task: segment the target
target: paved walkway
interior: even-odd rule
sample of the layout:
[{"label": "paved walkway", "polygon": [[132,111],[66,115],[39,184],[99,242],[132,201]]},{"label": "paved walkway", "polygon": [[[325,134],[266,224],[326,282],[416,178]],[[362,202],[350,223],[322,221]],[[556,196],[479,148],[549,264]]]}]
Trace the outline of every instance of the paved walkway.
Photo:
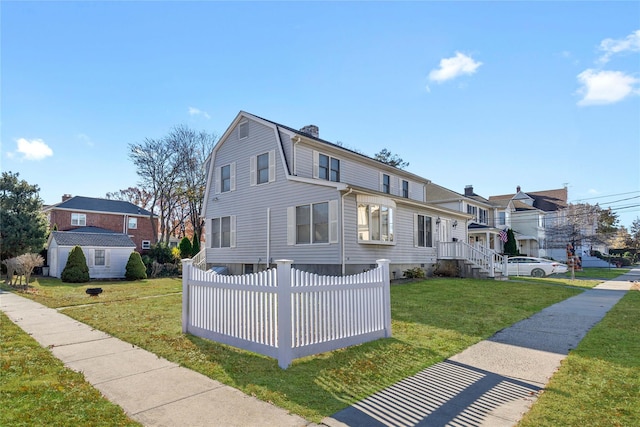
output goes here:
[{"label": "paved walkway", "polygon": [[0,310],[44,347],[49,347],[54,355],[70,368],[83,373],[86,380],[101,392],[106,398],[122,407],[130,417],[146,426],[268,427],[297,427],[314,425],[298,416],[292,415],[280,408],[245,394],[233,388],[159,357],[149,352],[96,330],[61,313],[15,294],[0,291]]},{"label": "paved walkway", "polygon": [[[323,424],[331,427],[422,426],[513,426],[530,406],[566,355],[624,294],[630,288],[632,279],[640,281],[640,269],[635,269],[626,275],[547,308],[452,357],[323,420]],[[123,408],[129,416],[146,426],[270,427],[309,426],[313,424],[280,408],[246,395],[241,392],[76,321],[52,309],[17,295],[0,291],[0,308],[8,317],[72,369],[83,372],[86,379],[106,397]]]},{"label": "paved walkway", "polygon": [[634,269],[628,273],[547,308],[448,359],[394,385],[324,420],[324,424],[331,427],[432,426],[475,426],[512,427],[528,411],[540,392],[568,354],[623,296],[635,281],[640,281],[640,269]]}]

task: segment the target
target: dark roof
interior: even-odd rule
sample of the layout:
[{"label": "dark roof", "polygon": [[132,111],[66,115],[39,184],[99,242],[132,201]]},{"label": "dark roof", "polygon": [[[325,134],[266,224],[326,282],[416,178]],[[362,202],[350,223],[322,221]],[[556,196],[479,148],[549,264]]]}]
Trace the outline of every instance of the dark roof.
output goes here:
[{"label": "dark roof", "polygon": [[[561,189],[549,190],[543,191],[529,192],[523,193],[534,199],[533,206],[536,208],[546,212],[556,211],[567,207],[567,191],[566,187]],[[506,199],[511,199],[517,195],[515,194],[509,194],[507,195],[493,196],[489,197],[489,201],[496,201]]]},{"label": "dark roof", "polygon": [[66,209],[82,211],[92,211],[112,213],[134,215],[141,215],[148,216],[152,214],[147,210],[139,207],[127,201],[107,199],[95,198],[79,196],[75,196],[65,201],[52,206],[59,209]]},{"label": "dark roof", "polygon": [[126,247],[136,248],[135,244],[128,235],[120,233],[115,233],[102,229],[95,230],[97,227],[86,227],[83,229],[77,229],[69,231],[52,231],[52,238],[61,246],[85,246],[108,247]]}]

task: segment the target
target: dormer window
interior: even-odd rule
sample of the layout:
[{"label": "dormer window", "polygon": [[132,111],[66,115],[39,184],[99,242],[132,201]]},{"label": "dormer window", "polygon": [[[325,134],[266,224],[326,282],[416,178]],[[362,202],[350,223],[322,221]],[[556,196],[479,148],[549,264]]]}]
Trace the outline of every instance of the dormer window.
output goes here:
[{"label": "dormer window", "polygon": [[319,178],[335,182],[340,182],[340,162],[339,160],[326,155],[320,154],[318,161],[318,176]]}]

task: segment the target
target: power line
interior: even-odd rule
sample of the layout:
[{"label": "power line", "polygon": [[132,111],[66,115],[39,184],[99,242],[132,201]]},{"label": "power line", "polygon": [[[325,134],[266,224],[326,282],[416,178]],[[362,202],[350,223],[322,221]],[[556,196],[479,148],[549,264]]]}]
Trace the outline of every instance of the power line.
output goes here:
[{"label": "power line", "polygon": [[614,197],[631,194],[640,193],[640,190],[636,191],[628,192],[625,193],[621,193],[609,195],[600,196],[589,198],[576,199],[573,201],[578,202],[587,200],[602,199],[600,198]]}]

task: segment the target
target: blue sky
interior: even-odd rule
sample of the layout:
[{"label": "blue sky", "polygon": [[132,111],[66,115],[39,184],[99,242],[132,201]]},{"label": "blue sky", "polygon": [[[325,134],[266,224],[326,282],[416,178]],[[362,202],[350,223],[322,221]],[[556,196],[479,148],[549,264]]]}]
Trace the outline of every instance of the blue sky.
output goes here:
[{"label": "blue sky", "polygon": [[128,144],[166,135],[172,127],[181,124],[221,135],[241,109],[297,129],[312,123],[320,127],[320,137],[372,156],[384,147],[410,162],[407,170],[460,193],[469,184],[483,197],[512,193],[519,184],[525,192],[568,187],[570,202],[584,201],[614,208],[627,228],[640,214],[640,2],[67,2],[1,2],[1,167],[40,187],[45,204],[59,202],[63,193],[95,197],[136,185],[138,179],[128,155]]}]

